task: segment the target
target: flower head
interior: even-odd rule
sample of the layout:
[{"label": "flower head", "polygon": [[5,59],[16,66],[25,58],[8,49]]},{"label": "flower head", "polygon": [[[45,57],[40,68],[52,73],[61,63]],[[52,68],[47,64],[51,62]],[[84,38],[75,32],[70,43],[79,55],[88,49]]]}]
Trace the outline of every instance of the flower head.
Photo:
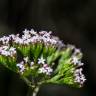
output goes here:
[{"label": "flower head", "polygon": [[29,59],[28,55],[27,57],[24,57],[24,61],[27,63]]},{"label": "flower head", "polygon": [[19,69],[20,73],[23,73],[25,69],[24,62],[23,61],[21,62],[16,65]]},{"label": "flower head", "polygon": [[75,78],[75,82],[80,83],[81,86],[85,81],[86,80],[84,74],[83,76],[82,71],[83,69],[81,67],[80,69],[76,69],[74,73]]},{"label": "flower head", "polygon": [[24,35],[29,34],[29,30],[26,29],[23,31]]},{"label": "flower head", "polygon": [[53,69],[46,64],[44,64],[43,67],[39,68],[39,73],[43,73],[47,75],[51,75],[51,74],[53,71]]},{"label": "flower head", "polygon": [[29,34],[36,35],[37,35],[37,31],[36,33],[32,28],[29,32],[31,33]]},{"label": "flower head", "polygon": [[78,64],[79,62],[78,58],[75,56],[72,57],[72,63],[73,61],[74,65]]},{"label": "flower head", "polygon": [[[42,80],[45,82],[62,84],[65,83],[71,85],[73,84],[75,86],[76,85],[82,86],[85,81],[86,80],[84,75],[82,72],[83,69],[81,68],[84,63],[81,62],[82,57],[82,53],[80,49],[78,49],[73,45],[68,44],[64,44],[62,40],[55,36],[53,36],[51,31],[47,32],[48,31],[43,31],[37,32],[32,29],[30,30],[26,29],[23,31],[23,35],[19,34],[15,34],[17,35],[12,34],[8,36],[4,36],[1,38],[0,39],[0,63],[4,64],[6,67],[6,64],[8,68],[14,70],[19,73],[21,77],[23,74],[24,79],[28,79],[30,83],[38,85],[38,83],[42,82]],[[29,79],[32,78],[31,80]],[[15,69],[16,67],[16,71]],[[32,82],[33,81],[35,82]]]},{"label": "flower head", "polygon": [[38,59],[38,64],[45,64],[45,59],[42,57]]}]

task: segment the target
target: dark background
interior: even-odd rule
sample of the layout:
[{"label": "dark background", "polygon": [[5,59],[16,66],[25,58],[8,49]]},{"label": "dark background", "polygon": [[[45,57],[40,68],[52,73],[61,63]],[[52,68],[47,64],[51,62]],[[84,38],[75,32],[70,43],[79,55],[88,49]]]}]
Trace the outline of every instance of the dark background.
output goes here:
[{"label": "dark background", "polygon": [[[73,88],[68,87],[70,86],[63,85],[65,86],[57,85],[46,85],[42,86],[38,95],[43,96],[92,96],[96,96],[96,81],[96,32],[96,0],[0,0],[0,36],[2,36],[6,34],[15,33],[19,33],[26,28],[33,28],[38,31],[40,30],[53,31],[53,34],[60,37],[65,43],[69,43],[74,44],[82,50],[84,54],[83,61],[85,64],[84,69],[84,73],[86,76],[87,80],[83,88],[79,89]],[[28,86],[19,78],[18,74],[16,74],[10,71],[2,66],[0,66],[0,96],[27,96]]]}]

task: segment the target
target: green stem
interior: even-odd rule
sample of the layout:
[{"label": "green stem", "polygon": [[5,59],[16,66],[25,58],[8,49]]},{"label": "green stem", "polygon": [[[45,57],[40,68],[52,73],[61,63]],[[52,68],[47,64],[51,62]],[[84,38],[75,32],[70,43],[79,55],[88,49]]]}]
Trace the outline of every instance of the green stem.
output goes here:
[{"label": "green stem", "polygon": [[35,86],[34,88],[29,86],[29,87],[28,91],[27,96],[37,96],[40,86]]},{"label": "green stem", "polygon": [[36,86],[33,91],[32,96],[37,96],[39,90],[39,86]]}]

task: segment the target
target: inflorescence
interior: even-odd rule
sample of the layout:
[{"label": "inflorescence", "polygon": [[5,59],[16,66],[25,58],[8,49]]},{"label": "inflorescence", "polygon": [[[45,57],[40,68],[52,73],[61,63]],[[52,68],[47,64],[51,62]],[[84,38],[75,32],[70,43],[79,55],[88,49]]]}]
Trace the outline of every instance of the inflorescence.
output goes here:
[{"label": "inflorescence", "polygon": [[[17,35],[12,34],[8,36],[3,36],[5,37],[0,38],[0,63],[4,64],[6,67],[18,73],[22,76],[28,78],[31,83],[32,81],[32,84],[44,81],[47,82],[54,83],[58,83],[62,84],[65,83],[70,85],[77,86],[81,87],[85,81],[86,80],[84,74],[82,73],[83,69],[81,67],[85,64],[81,62],[82,57],[82,53],[80,50],[80,49],[75,48],[75,46],[69,44],[67,45],[62,42],[58,37],[54,36],[53,36],[51,31],[49,32],[44,31],[36,32],[33,29],[29,30],[25,29],[22,36],[19,35],[21,34],[15,34]],[[31,78],[31,79],[29,78],[30,76]]]}]

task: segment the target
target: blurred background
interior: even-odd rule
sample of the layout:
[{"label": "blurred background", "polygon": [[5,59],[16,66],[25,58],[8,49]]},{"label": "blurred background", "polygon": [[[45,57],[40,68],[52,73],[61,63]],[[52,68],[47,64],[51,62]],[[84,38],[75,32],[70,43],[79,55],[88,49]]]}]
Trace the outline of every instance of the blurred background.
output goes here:
[{"label": "blurred background", "polygon": [[[53,31],[53,34],[60,37],[64,42],[64,43],[68,43],[76,45],[77,48],[81,48],[82,52],[84,53],[83,62],[85,63],[84,68],[84,73],[87,79],[87,80],[83,88],[80,89],[72,88],[66,85],[43,85],[40,90],[38,94],[38,96],[96,96],[96,69],[96,0],[0,0],[0,37],[4,35],[7,35],[13,33],[19,33],[21,32],[26,28],[30,29],[33,28],[37,31],[44,30],[49,31]],[[18,74],[14,73],[7,69],[3,66],[0,65],[0,96],[27,96],[28,88],[28,86],[19,78]]]}]

